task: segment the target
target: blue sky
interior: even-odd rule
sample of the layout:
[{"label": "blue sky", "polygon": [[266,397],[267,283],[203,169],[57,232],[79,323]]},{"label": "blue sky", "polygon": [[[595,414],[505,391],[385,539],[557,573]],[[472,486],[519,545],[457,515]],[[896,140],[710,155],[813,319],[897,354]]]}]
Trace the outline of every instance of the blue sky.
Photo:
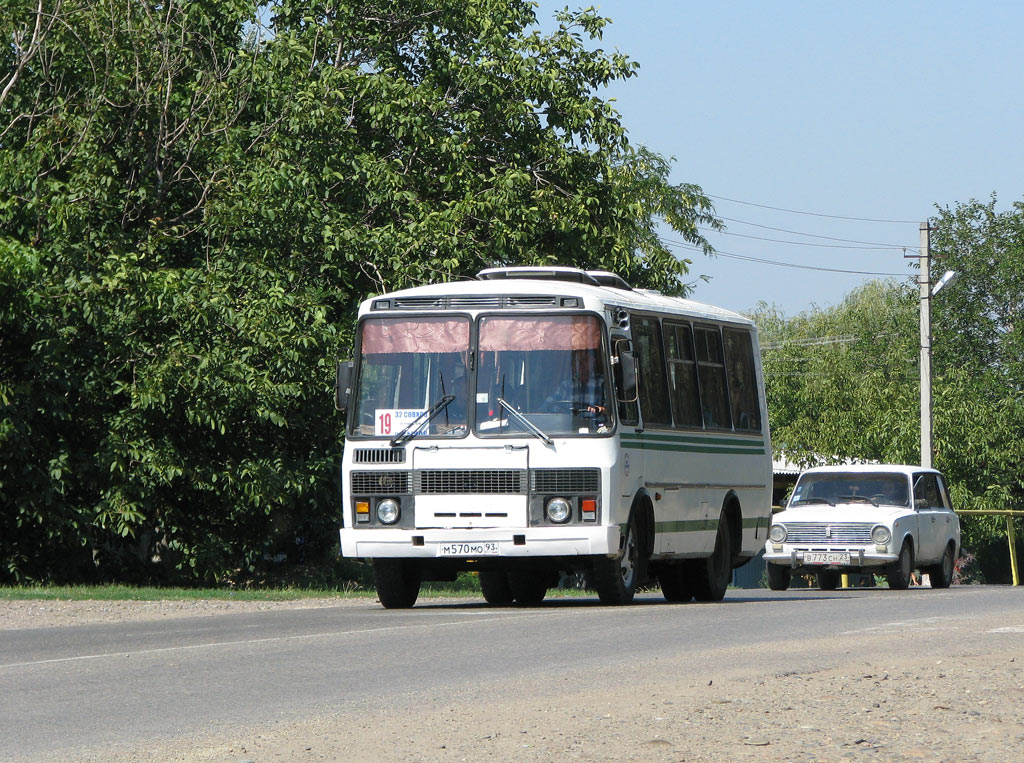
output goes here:
[{"label": "blue sky", "polygon": [[[696,183],[712,196],[729,234],[707,236],[720,252],[802,266],[795,268],[678,251],[694,260],[690,274],[711,276],[711,283],[698,283],[693,298],[742,312],[765,300],[791,316],[813,305],[834,305],[859,284],[878,276],[811,270],[822,268],[916,275],[900,246],[916,256],[920,224],[941,207],[997,194],[1001,209],[1024,197],[1024,53],[1019,35],[1024,26],[1024,2],[759,2],[699,3],[662,0],[621,0],[597,5],[602,14],[614,20],[597,46],[622,51],[640,64],[639,76],[610,88],[631,139],[675,160],[672,181]],[[553,12],[567,3],[542,0],[537,16],[547,29]],[[817,215],[904,221],[896,223],[849,220]],[[760,240],[768,238],[832,246],[824,247]],[[893,247],[864,249],[852,241]]]}]

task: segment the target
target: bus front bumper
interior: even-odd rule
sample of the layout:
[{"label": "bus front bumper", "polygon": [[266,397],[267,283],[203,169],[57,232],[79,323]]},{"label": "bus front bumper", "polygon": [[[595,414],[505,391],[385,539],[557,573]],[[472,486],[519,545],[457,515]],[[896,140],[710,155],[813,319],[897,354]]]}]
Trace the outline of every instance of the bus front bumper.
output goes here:
[{"label": "bus front bumper", "polygon": [[619,553],[620,531],[618,526],[582,526],[567,525],[556,527],[528,528],[419,529],[345,528],[340,530],[341,550],[342,556],[352,558],[461,558],[577,556],[598,555],[613,556]]}]

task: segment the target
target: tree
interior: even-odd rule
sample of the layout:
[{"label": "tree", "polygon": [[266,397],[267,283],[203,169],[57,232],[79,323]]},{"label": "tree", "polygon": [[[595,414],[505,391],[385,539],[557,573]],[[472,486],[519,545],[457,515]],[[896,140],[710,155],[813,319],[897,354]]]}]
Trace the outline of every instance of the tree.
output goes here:
[{"label": "tree", "polygon": [[910,286],[892,281],[873,281],[853,291],[836,307],[811,309],[789,320],[776,309],[763,303],[752,314],[760,329],[772,439],[775,452],[805,466],[848,459],[900,463],[917,461],[919,446],[917,359],[917,301]]},{"label": "tree", "polygon": [[[1024,503],[1024,371],[1024,324],[1020,319],[1024,305],[1024,203],[1017,201],[1006,211],[998,212],[995,194],[986,204],[975,200],[941,209],[932,221],[931,248],[934,271],[955,270],[961,277],[933,301],[935,373],[939,381],[936,394],[936,462],[947,464],[959,493],[960,505],[983,509],[1020,508]],[[1003,538],[1006,529],[1002,518],[970,518],[966,522],[970,538],[980,543],[989,538]],[[1024,525],[1017,519],[1018,533]]]},{"label": "tree", "polygon": [[608,21],[591,11],[560,13],[554,33],[539,33],[531,3],[518,0],[359,0],[258,3],[239,0],[97,4],[83,0],[11,0],[0,9],[0,173],[0,350],[0,575],[14,580],[169,574],[216,581],[257,571],[278,555],[323,557],[334,543],[340,423],[329,416],[332,362],[349,342],[357,300],[383,290],[472,274],[485,265],[554,263],[612,269],[638,284],[681,294],[687,262],[675,258],[655,235],[656,220],[664,220],[689,243],[709,249],[696,226],[718,224],[708,200],[695,185],[670,185],[667,160],[629,142],[617,112],[596,94],[604,85],[633,76],[637,67],[623,55],[590,48]]}]

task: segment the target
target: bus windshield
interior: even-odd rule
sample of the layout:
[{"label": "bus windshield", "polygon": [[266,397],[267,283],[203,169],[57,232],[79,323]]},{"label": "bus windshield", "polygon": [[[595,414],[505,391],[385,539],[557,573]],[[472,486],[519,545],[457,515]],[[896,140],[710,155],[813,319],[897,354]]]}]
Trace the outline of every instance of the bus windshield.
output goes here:
[{"label": "bus windshield", "polygon": [[[381,437],[412,436],[461,436],[467,433],[467,402],[468,398],[467,361],[469,350],[470,320],[462,317],[417,317],[413,318],[371,318],[362,322],[360,342],[361,352],[353,431],[357,435]],[[415,432],[406,429],[416,421]],[[432,415],[425,413],[433,408]]]},{"label": "bus windshield", "polygon": [[[483,436],[536,434],[529,425],[549,436],[582,435],[610,432],[612,424],[602,354],[602,333],[600,320],[593,316],[572,315],[568,316],[548,316],[484,317],[479,322],[479,363],[476,393],[476,431]],[[510,413],[510,407],[522,416]]]}]

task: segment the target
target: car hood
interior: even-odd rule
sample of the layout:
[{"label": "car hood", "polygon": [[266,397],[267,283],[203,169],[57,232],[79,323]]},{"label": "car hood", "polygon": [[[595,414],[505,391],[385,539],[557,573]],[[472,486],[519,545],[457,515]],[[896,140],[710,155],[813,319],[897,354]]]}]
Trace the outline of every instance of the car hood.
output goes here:
[{"label": "car hood", "polygon": [[826,504],[815,504],[787,509],[772,516],[772,523],[801,522],[868,522],[880,524],[890,524],[900,518],[912,514],[911,510],[906,507],[878,506],[862,503],[839,503],[833,507]]}]

